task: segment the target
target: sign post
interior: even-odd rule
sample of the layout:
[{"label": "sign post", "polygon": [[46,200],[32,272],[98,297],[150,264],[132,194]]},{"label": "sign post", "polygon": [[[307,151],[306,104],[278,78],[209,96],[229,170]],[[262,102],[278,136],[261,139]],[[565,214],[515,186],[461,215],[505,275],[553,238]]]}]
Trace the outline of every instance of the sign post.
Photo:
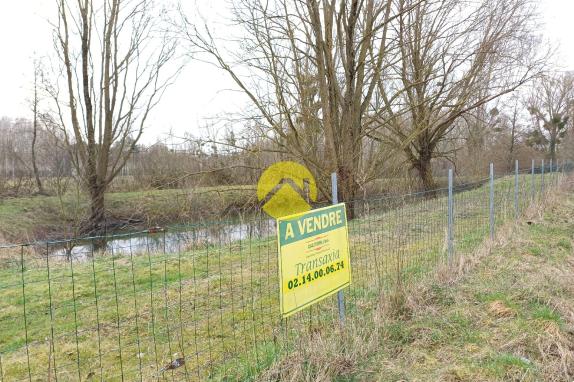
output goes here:
[{"label": "sign post", "polygon": [[351,284],[351,272],[347,222],[345,204],[341,203],[335,205],[279,218],[277,220],[281,314],[285,318],[327,297],[340,291]]}]

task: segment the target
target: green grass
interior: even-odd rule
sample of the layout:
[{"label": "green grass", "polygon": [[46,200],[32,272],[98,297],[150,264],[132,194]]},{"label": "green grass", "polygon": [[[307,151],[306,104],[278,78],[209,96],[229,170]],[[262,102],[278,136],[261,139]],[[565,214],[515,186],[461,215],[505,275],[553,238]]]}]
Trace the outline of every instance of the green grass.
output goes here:
[{"label": "green grass", "polygon": [[558,246],[566,250],[572,250],[572,245],[571,240],[566,238],[561,238],[557,243]]},{"label": "green grass", "polygon": [[537,320],[553,322],[557,324],[562,325],[563,321],[559,313],[554,309],[550,307],[543,303],[537,302],[533,302],[530,308],[532,312],[531,317]]},{"label": "green grass", "polygon": [[[114,374],[119,372],[119,346],[127,359],[144,352],[140,359],[144,365],[167,364],[175,353],[199,353],[189,358],[205,366],[201,373],[213,368],[215,362],[221,360],[223,353],[237,347],[252,347],[258,340],[254,337],[245,339],[245,343],[239,344],[234,336],[250,336],[255,325],[268,330],[271,318],[256,306],[271,306],[269,290],[274,287],[265,282],[265,275],[257,271],[263,266],[263,257],[253,261],[247,252],[232,248],[233,254],[222,256],[218,249],[213,248],[186,254],[125,257],[100,257],[89,263],[65,266],[53,261],[48,282],[46,268],[29,260],[24,272],[28,342],[32,344],[32,373],[41,373],[48,362],[48,345],[45,338],[53,328],[55,332],[55,355],[61,360],[80,360],[84,376],[90,372],[97,372],[100,354],[105,367],[104,380],[115,380]],[[22,275],[18,276],[13,269],[4,269],[0,275],[2,282],[0,325],[0,339],[5,375],[9,377],[18,372],[24,349],[23,322],[14,318],[23,317],[23,296],[20,284]],[[267,250],[268,243],[251,243],[251,250]],[[142,370],[145,380],[158,370]],[[123,374],[140,374],[138,370],[125,368]],[[54,319],[49,321],[50,299],[52,303]],[[139,370],[133,360],[123,362]],[[245,288],[230,294],[233,284],[237,288]],[[242,271],[241,266],[249,263],[251,268]],[[249,281],[252,277],[263,281],[264,289],[261,282]],[[253,310],[258,314],[257,319],[252,320]],[[99,334],[102,351],[97,348]],[[228,306],[231,298],[235,308]],[[228,327],[230,323],[240,327]],[[76,327],[81,332],[76,336]],[[252,333],[257,337],[263,333]]]},{"label": "green grass", "polygon": [[[276,243],[273,237],[255,240],[242,240],[219,246],[196,242],[173,254],[151,253],[144,248],[136,249],[132,255],[100,254],[83,262],[52,258],[48,260],[31,247],[1,250],[0,281],[0,356],[2,377],[8,380],[28,378],[28,367],[33,380],[45,380],[57,370],[60,381],[84,379],[92,375],[107,381],[119,380],[122,375],[128,380],[178,380],[187,377],[192,380],[233,380],[250,379],[291,351],[303,331],[313,333],[332,328],[337,316],[335,298],[330,298],[284,322],[279,321]],[[446,262],[446,198],[434,199],[407,199],[399,209],[388,211],[389,200],[371,201],[367,211],[349,224],[354,284],[345,292],[347,313],[351,317],[361,316],[379,303],[380,296],[393,291],[398,282],[405,286],[415,285]],[[456,194],[455,245],[458,257],[471,253],[487,235],[488,218],[485,187]],[[457,333],[464,332],[464,341],[478,343],[483,337],[481,332],[463,312],[453,312],[441,319],[422,322],[418,328],[402,328],[400,323],[387,334],[401,343],[410,343],[426,326],[434,328],[433,336],[435,344],[451,338]],[[497,205],[501,211],[510,211],[512,180],[501,179],[496,182]],[[109,198],[111,205],[135,202],[142,196],[120,194]],[[158,369],[179,357],[186,357],[186,366],[162,372]],[[450,293],[438,287],[436,300],[453,302]],[[508,221],[514,213],[500,213],[497,222]],[[171,199],[168,194],[158,192],[167,202]]]},{"label": "green grass", "polygon": [[532,363],[526,358],[507,353],[496,353],[488,356],[482,362],[481,367],[486,374],[499,379],[503,379],[508,375],[516,374],[514,373],[525,375],[529,371],[534,369]]}]

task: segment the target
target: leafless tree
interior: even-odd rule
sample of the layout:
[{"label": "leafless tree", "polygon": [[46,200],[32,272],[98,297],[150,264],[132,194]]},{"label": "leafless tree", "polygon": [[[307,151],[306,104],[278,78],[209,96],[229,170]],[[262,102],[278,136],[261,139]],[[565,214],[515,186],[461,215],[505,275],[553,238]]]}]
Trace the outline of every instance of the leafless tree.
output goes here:
[{"label": "leafless tree", "polygon": [[104,229],[105,219],[104,195],[110,183],[123,167],[143,133],[150,112],[157,104],[178,70],[171,67],[176,51],[175,44],[158,26],[159,15],[153,7],[153,0],[57,0],[58,20],[54,26],[55,46],[61,65],[60,81],[46,87],[52,97],[58,120],[75,169],[90,195],[90,215],[83,229],[83,233],[98,233]]},{"label": "leafless tree", "polygon": [[41,74],[41,69],[39,61],[34,61],[34,93],[32,102],[33,120],[33,128],[31,146],[31,156],[32,166],[37,188],[39,194],[45,194],[45,193],[40,176],[37,164],[36,149],[36,145],[38,136],[39,112],[38,108],[39,104],[38,88],[39,86],[39,77]]},{"label": "leafless tree", "polygon": [[[402,149],[408,162],[418,174],[424,189],[429,190],[435,188],[431,164],[432,159],[440,157],[451,157],[452,152],[440,151],[441,143],[447,138],[461,116],[504,95],[513,91],[541,72],[547,56],[537,53],[537,39],[533,36],[536,27],[535,8],[530,0],[476,0],[463,2],[456,0],[431,0],[418,3],[414,0],[398,0],[399,16],[393,23],[392,33],[398,41],[399,55],[379,82],[380,96],[378,100],[380,113],[376,116],[381,127],[372,133],[371,137]],[[409,13],[403,9],[413,9]]]},{"label": "leafless tree", "polygon": [[499,109],[496,105],[491,105],[485,104],[469,111],[461,116],[454,124],[449,134],[449,139],[445,139],[445,143],[450,143],[447,150],[440,146],[437,151],[444,155],[453,153],[452,157],[457,166],[457,171],[462,171],[468,174],[476,175],[482,173],[489,160],[484,154],[495,136],[495,131],[500,124],[501,117]]},{"label": "leafless tree", "polygon": [[552,159],[556,163],[557,148],[566,135],[569,128],[572,124],[570,116],[574,107],[574,75],[571,73],[563,73],[555,75],[545,75],[540,77],[535,83],[531,93],[527,101],[527,106],[528,110],[531,115],[534,128],[529,136],[529,143],[534,146],[539,146],[545,148],[549,159]]},{"label": "leafless tree", "polygon": [[509,160],[509,167],[510,169],[515,159],[515,151],[519,129],[518,122],[518,107],[516,104],[509,119],[510,131],[510,139],[508,155],[509,157],[508,162]]},{"label": "leafless tree", "polygon": [[276,151],[302,162],[313,170],[318,178],[318,186],[323,195],[329,197],[329,174],[336,171],[339,178],[339,188],[342,200],[349,201],[354,199],[359,189],[359,173],[372,167],[363,151],[372,112],[371,102],[382,74],[389,48],[389,21],[396,16],[392,1],[360,0],[237,0],[233,5],[234,22],[241,27],[240,38],[232,43],[241,47],[242,54],[229,53],[208,27],[193,24],[182,11],[181,32],[190,45],[190,52],[205,54],[207,59],[229,75],[253,106],[250,126],[261,136],[272,140]]}]

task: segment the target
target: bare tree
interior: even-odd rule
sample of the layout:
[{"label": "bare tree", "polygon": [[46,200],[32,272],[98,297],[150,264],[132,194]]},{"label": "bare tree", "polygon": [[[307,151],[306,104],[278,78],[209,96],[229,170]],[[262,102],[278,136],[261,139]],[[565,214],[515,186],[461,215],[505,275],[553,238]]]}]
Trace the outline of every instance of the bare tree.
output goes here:
[{"label": "bare tree", "polygon": [[457,171],[462,171],[468,174],[478,175],[483,172],[488,160],[484,155],[485,151],[491,144],[500,123],[501,117],[498,106],[485,104],[462,115],[454,124],[448,138],[444,139],[444,143],[448,143],[447,148],[439,147],[437,151],[444,155],[453,152],[454,162],[457,166]]},{"label": "bare tree", "polygon": [[[46,88],[53,99],[66,145],[69,149],[74,167],[90,195],[90,216],[83,230],[84,233],[99,233],[105,228],[105,210],[104,195],[110,183],[119,173],[142,135],[149,113],[157,104],[178,69],[171,70],[168,65],[175,56],[175,42],[167,38],[157,25],[158,16],[151,0],[58,0],[58,23],[54,26],[55,46],[61,65],[61,83],[52,84]],[[60,93],[58,84],[64,90]]]},{"label": "bare tree", "polygon": [[509,149],[508,153],[509,159],[508,158],[509,165],[509,169],[511,169],[516,157],[515,152],[519,127],[518,124],[518,107],[519,106],[515,105],[509,120],[510,130],[511,130],[510,137]]},{"label": "bare tree", "polygon": [[204,53],[210,61],[226,72],[249,100],[253,107],[249,115],[251,129],[257,131],[258,135],[272,140],[276,151],[302,162],[317,174],[320,191],[329,198],[329,173],[336,171],[339,177],[341,198],[346,201],[353,201],[359,189],[359,172],[372,170],[371,163],[366,163],[363,149],[370,122],[368,116],[372,113],[371,102],[382,73],[389,47],[388,27],[395,12],[391,1],[359,0],[272,0],[237,0],[233,6],[234,21],[242,28],[239,40],[234,42],[242,48],[242,54],[232,54],[225,51],[220,41],[216,40],[207,26],[199,27],[188,20],[182,11],[181,32],[191,46],[190,51]]},{"label": "bare tree", "polygon": [[32,166],[37,188],[39,194],[45,194],[45,193],[40,176],[37,164],[36,151],[36,144],[38,135],[39,113],[38,107],[39,105],[38,89],[39,85],[38,81],[41,74],[41,69],[39,61],[34,61],[34,94],[32,102],[33,120],[33,126],[31,146],[31,156]]},{"label": "bare tree", "polygon": [[532,92],[527,101],[527,106],[528,110],[531,115],[534,128],[529,135],[529,143],[533,146],[543,147],[546,151],[549,159],[552,159],[556,163],[557,148],[566,135],[568,128],[572,123],[569,115],[574,107],[574,76],[570,73],[563,73],[556,75],[543,75],[535,82]]},{"label": "bare tree", "polygon": [[[436,188],[431,166],[432,159],[440,157],[451,158],[452,151],[441,152],[441,143],[447,138],[461,116],[505,94],[512,92],[542,70],[546,57],[538,57],[533,53],[536,49],[534,8],[529,0],[481,0],[461,2],[457,0],[438,0],[419,2],[412,0],[398,0],[399,16],[394,23],[393,34],[398,39],[399,55],[386,74],[380,80],[379,113],[377,117],[382,128],[372,132],[372,137],[402,149],[408,162],[418,174],[425,190]],[[404,12],[409,7],[412,11]]]}]

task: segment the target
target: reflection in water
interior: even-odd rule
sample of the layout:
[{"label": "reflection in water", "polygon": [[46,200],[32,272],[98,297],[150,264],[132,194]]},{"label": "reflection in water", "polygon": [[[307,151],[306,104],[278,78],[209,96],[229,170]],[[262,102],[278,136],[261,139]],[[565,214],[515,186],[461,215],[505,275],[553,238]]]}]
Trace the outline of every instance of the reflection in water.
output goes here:
[{"label": "reflection in water", "polygon": [[253,240],[262,239],[274,235],[276,231],[274,220],[258,220],[241,223],[220,223],[207,226],[183,227],[178,227],[168,231],[142,232],[131,234],[117,235],[112,238],[102,239],[103,238],[82,240],[82,239],[54,244],[57,249],[50,251],[50,256],[60,256],[75,260],[87,260],[95,253],[106,253],[112,255],[125,255],[141,253],[177,253],[181,251],[204,248],[208,246],[221,246],[244,240]]}]

